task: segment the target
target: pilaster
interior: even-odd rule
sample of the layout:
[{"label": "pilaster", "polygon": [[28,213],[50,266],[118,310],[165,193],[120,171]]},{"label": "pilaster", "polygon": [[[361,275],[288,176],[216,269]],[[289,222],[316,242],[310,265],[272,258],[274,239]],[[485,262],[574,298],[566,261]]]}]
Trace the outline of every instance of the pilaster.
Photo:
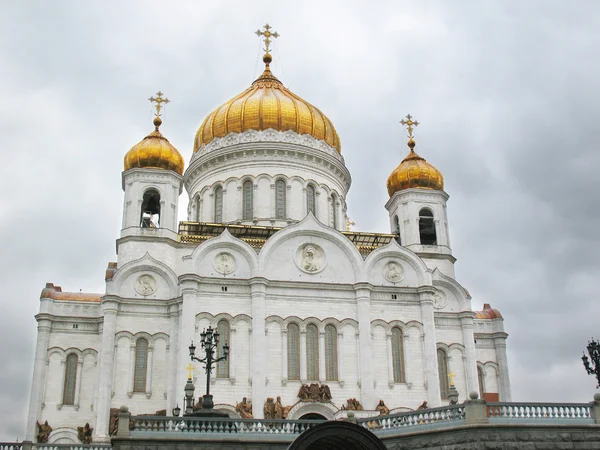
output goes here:
[{"label": "pilaster", "polygon": [[422,287],[418,289],[420,301],[424,338],[424,354],[426,375],[428,403],[429,407],[436,407],[441,405],[441,398],[437,360],[437,347],[435,331],[433,301],[436,290],[432,287]]},{"label": "pilaster", "polygon": [[36,422],[40,420],[41,407],[43,399],[42,398],[46,383],[46,365],[48,357],[47,355],[51,325],[51,320],[39,314],[36,318],[38,322],[38,328],[32,384],[30,401],[26,433],[26,440],[34,440],[35,436],[35,431]]},{"label": "pilaster", "polygon": [[460,317],[463,340],[463,344],[465,348],[465,369],[467,389],[468,393],[475,391],[475,393],[479,391],[478,383],[476,354],[474,340],[474,325],[473,323],[474,313],[470,312],[461,313]]},{"label": "pilaster", "polygon": [[503,333],[503,336],[494,339],[497,362],[499,367],[499,380],[500,384],[499,395],[499,400],[502,402],[511,402],[511,390],[506,349],[506,333]]},{"label": "pilaster", "polygon": [[257,406],[253,410],[254,418],[260,419],[264,418],[264,415],[262,406],[265,402],[266,396],[266,381],[267,351],[258,351],[258,349],[266,349],[265,327],[266,309],[266,290],[269,282],[263,278],[257,277],[250,279],[251,297],[252,325],[252,345],[254,350],[251,355],[252,359],[252,403]]},{"label": "pilaster", "polygon": [[354,286],[357,305],[357,313],[359,333],[359,347],[361,390],[361,402],[366,409],[375,409],[374,378],[372,359],[371,356],[372,352],[371,345],[371,328],[370,297],[372,289],[372,285],[365,283],[360,283]]}]

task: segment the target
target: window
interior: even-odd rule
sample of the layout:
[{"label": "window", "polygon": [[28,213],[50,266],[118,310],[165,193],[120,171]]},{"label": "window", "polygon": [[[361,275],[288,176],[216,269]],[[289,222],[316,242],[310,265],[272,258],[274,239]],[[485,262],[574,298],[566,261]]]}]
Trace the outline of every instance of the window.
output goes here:
[{"label": "window", "polygon": [[283,180],[278,180],[275,184],[275,215],[276,219],[284,220],[286,217],[286,182]]},{"label": "window", "polygon": [[158,228],[160,223],[160,195],[155,189],[150,189],[144,193],[142,201],[140,227],[147,228]]},{"label": "window", "polygon": [[63,405],[74,405],[75,401],[75,396],[76,380],[77,372],[78,356],[74,354],[70,354],[66,359],[65,372],[64,386],[63,397]]},{"label": "window", "polygon": [[394,226],[393,233],[396,234],[397,234],[396,240],[399,245],[401,245],[400,229],[400,225],[398,215],[394,216],[394,223],[393,228]]},{"label": "window", "polygon": [[440,387],[441,399],[447,399],[449,390],[448,369],[448,361],[446,352],[442,349],[437,349],[438,366],[438,370]]},{"label": "window", "polygon": [[420,241],[422,245],[437,245],[437,240],[434,219],[432,211],[424,207],[419,213],[419,225]]},{"label": "window", "polygon": [[391,335],[392,354],[393,370],[394,383],[405,383],[405,375],[403,345],[403,335],[401,329],[397,327],[393,327]]},{"label": "window", "polygon": [[148,357],[148,340],[141,338],[136,341],[135,352],[134,384],[133,392],[145,392],[146,388],[147,365]]},{"label": "window", "polygon": [[288,380],[300,380],[300,338],[299,325],[292,323],[287,326],[287,358]]},{"label": "window", "polygon": [[477,368],[478,380],[478,382],[480,394],[480,398],[483,399],[483,396],[485,392],[484,387],[484,379],[483,370],[479,365]]},{"label": "window", "polygon": [[337,329],[332,325],[327,325],[325,328],[325,351],[326,379],[327,381],[338,380],[338,374],[337,359],[338,355],[337,342]]},{"label": "window", "polygon": [[314,186],[310,185],[308,185],[306,190],[307,200],[307,213],[311,211],[314,215],[315,213],[315,204],[316,202],[315,197],[316,195]]},{"label": "window", "polygon": [[338,223],[337,198],[336,194],[332,194],[331,198],[332,204],[332,215],[331,213],[332,221],[332,227],[336,229],[337,229]]},{"label": "window", "polygon": [[223,211],[223,188],[219,185],[214,192],[214,223],[222,223],[223,219],[222,215]]},{"label": "window", "polygon": [[306,339],[307,361],[307,380],[319,380],[319,359],[318,336],[318,330],[316,326],[311,324],[306,327]]},{"label": "window", "polygon": [[253,220],[253,185],[252,181],[248,180],[243,183],[243,220]]},{"label": "window", "polygon": [[[225,320],[220,320],[217,325],[217,331],[219,334],[219,342],[217,346],[217,358],[224,356],[223,347],[225,344],[230,342],[230,328],[229,323]],[[217,378],[229,378],[229,358],[218,362],[217,367],[216,374]]]}]

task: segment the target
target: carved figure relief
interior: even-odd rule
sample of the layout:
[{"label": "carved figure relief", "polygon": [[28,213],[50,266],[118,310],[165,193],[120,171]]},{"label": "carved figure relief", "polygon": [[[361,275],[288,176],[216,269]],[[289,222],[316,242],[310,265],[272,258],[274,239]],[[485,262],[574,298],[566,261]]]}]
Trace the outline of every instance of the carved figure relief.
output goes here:
[{"label": "carved figure relief", "polygon": [[215,270],[220,273],[224,275],[230,274],[234,272],[236,268],[236,264],[235,259],[230,253],[224,252],[220,252],[222,253],[217,254],[215,258],[214,265]]},{"label": "carved figure relief", "polygon": [[379,413],[379,415],[388,415],[390,412],[389,408],[385,405],[384,401],[381,399],[378,404],[376,408],[376,409]]},{"label": "carved figure relief", "polygon": [[90,427],[89,423],[86,423],[84,427],[77,427],[79,440],[84,444],[91,444],[92,442],[92,436],[93,428]]},{"label": "carved figure relief", "polygon": [[135,289],[137,293],[143,296],[147,296],[153,294],[156,290],[156,281],[151,275],[147,274],[143,274],[136,279],[135,285]]},{"label": "carved figure relief", "polygon": [[434,298],[433,305],[435,309],[442,309],[446,306],[447,302],[445,293],[441,291],[438,290],[434,296]]},{"label": "carved figure relief", "polygon": [[235,408],[242,418],[253,418],[252,410],[252,406],[251,402],[247,402],[246,396],[245,398],[244,396],[242,402],[238,403]]},{"label": "carved figure relief", "polygon": [[329,386],[325,385],[326,384],[320,385],[317,383],[311,383],[310,385],[306,384],[301,386],[298,393],[298,397],[302,401],[327,402],[331,401],[332,397]]},{"label": "carved figure relief", "polygon": [[48,441],[49,436],[53,429],[52,428],[48,423],[47,419],[44,423],[45,424],[39,424],[41,423],[37,422],[38,429],[37,440],[38,443],[47,443]]},{"label": "carved figure relief", "polygon": [[306,273],[314,274],[320,272],[325,266],[325,253],[317,244],[308,243],[299,247],[296,257],[296,261],[299,268]]},{"label": "carved figure relief", "polygon": [[342,405],[342,410],[347,410],[360,411],[364,410],[361,404],[357,399],[353,398],[349,398],[346,405]]},{"label": "carved figure relief", "polygon": [[385,279],[392,283],[396,283],[402,280],[404,275],[404,271],[402,267],[398,262],[394,261],[390,261],[384,266],[383,273]]}]

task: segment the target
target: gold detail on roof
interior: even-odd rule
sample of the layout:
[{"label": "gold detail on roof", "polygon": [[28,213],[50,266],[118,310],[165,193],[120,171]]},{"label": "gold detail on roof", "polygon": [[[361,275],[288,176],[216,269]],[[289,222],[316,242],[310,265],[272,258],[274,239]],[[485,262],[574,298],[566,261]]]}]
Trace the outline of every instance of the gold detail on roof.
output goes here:
[{"label": "gold detail on roof", "polygon": [[325,141],[329,145],[341,153],[341,142],[333,124],[321,111],[286,88],[270,70],[270,65],[272,58],[269,52],[270,38],[280,36],[269,31],[271,27],[267,29],[268,23],[260,35],[265,36],[265,54],[263,58],[265,65],[264,71],[252,84],[249,88],[217,108],[208,115],[196,133],[193,151],[197,152],[201,146],[209,143],[216,138],[221,138],[231,133],[240,133],[250,130],[262,130],[273,129],[277,131],[292,131],[301,135],[308,134],[319,140]]},{"label": "gold detail on roof", "polygon": [[163,93],[159,90],[156,97],[150,97],[149,101],[155,104],[156,111],[153,123],[155,126],[155,130],[149,134],[140,142],[131,148],[124,158],[124,171],[134,168],[151,168],[169,170],[175,171],[182,176],[184,168],[184,162],[183,158],[176,148],[160,133],[159,128],[162,123],[160,116],[163,105],[171,102],[166,98],[162,98]]},{"label": "gold detail on roof", "polygon": [[418,122],[413,120],[409,113],[406,118],[400,121],[401,124],[407,126],[409,139],[407,145],[410,149],[410,153],[390,175],[387,181],[387,187],[390,197],[395,193],[402,190],[413,188],[417,188],[439,190],[443,190],[444,186],[444,181],[442,173],[414,151],[416,144],[413,138],[413,127],[418,126]]}]

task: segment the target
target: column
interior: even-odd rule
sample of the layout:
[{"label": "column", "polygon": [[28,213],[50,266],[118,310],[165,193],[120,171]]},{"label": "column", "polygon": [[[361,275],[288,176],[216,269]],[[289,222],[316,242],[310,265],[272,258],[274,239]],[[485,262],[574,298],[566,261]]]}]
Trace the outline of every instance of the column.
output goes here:
[{"label": "column", "polygon": [[76,381],[76,385],[74,403],[74,407],[76,411],[79,410],[80,404],[80,397],[82,381],[83,367],[83,356],[79,357],[77,362]]},{"label": "column", "polygon": [[326,369],[325,346],[325,334],[323,331],[319,331],[318,339],[319,339],[318,345],[319,349],[319,380],[323,383],[326,379]]},{"label": "column", "polygon": [[386,348],[388,367],[388,383],[389,387],[393,387],[395,381],[394,378],[394,370],[393,372],[394,365],[392,347],[392,343],[391,341],[392,335],[391,331],[386,331]]},{"label": "column", "polygon": [[281,331],[282,339],[282,381],[284,386],[288,379],[288,354],[287,349],[288,351],[287,344],[287,329],[282,324],[282,333]]},{"label": "column", "polygon": [[180,303],[178,303],[170,306],[169,314],[170,322],[170,333],[168,349],[168,361],[167,402],[166,407],[167,411],[167,415],[170,415],[172,410],[178,403],[176,392],[177,392],[176,386],[177,372],[177,357],[179,327],[179,311]]},{"label": "column", "polygon": [[470,312],[461,313],[460,317],[463,340],[463,344],[465,348],[465,368],[467,392],[464,393],[465,398],[469,398],[470,392],[479,392],[477,370],[477,365],[474,338],[474,330],[473,319],[474,313]]},{"label": "column", "polygon": [[236,342],[236,327],[230,326],[229,346],[232,351],[228,357],[229,369],[229,377],[231,384],[235,383],[236,375],[236,370],[237,363],[235,355],[237,353]]},{"label": "column", "polygon": [[362,383],[361,372],[361,362],[360,341],[360,335],[358,330],[355,330],[356,349],[356,353],[357,383],[359,387],[360,387]]},{"label": "column", "polygon": [[342,354],[343,344],[343,338],[344,336],[342,331],[338,329],[337,356],[337,369],[338,381],[340,382],[340,386],[344,386],[343,376],[344,372],[343,371],[343,358]]},{"label": "column", "polygon": [[359,346],[361,374],[360,373],[361,385],[361,402],[365,409],[374,409],[376,405],[374,391],[374,377],[371,353],[371,326],[370,297],[372,286],[366,283],[360,283],[354,286],[357,304],[357,314],[359,330]]},{"label": "column", "polygon": [[109,419],[111,403],[114,363],[114,348],[118,306],[117,302],[104,298],[102,306],[104,319],[103,323],[102,346],[102,350],[99,375],[98,392],[98,408],[96,426],[94,430],[95,435],[94,442],[110,442],[109,431]]},{"label": "column", "polygon": [[57,405],[57,407],[60,411],[62,407],[64,399],[64,389],[65,385],[64,381],[66,376],[66,359],[63,354],[63,358],[61,360],[61,380],[62,380],[61,384],[59,402]]},{"label": "column", "polygon": [[265,385],[266,379],[267,352],[262,350],[266,348],[265,328],[266,308],[266,291],[268,280],[257,277],[250,280],[251,296],[252,326],[253,330],[252,337],[252,342],[254,351],[251,353],[252,365],[252,402],[255,406],[253,409],[254,418],[260,419],[264,418],[264,414],[262,406],[265,402],[266,396],[266,389]]},{"label": "column", "polygon": [[224,185],[223,187],[222,194],[222,219],[223,223],[236,219],[233,217],[229,217],[229,213],[230,209],[228,204],[227,203],[227,190]]},{"label": "column", "polygon": [[131,398],[133,395],[134,386],[135,370],[135,342],[130,342],[129,363],[128,391],[127,392],[128,397]]},{"label": "column", "polygon": [[270,187],[270,201],[269,208],[270,214],[268,217],[275,219],[277,214],[276,213],[276,201],[275,196],[276,198],[275,188],[275,184],[271,182]]},{"label": "column", "polygon": [[35,355],[32,385],[27,425],[26,436],[27,440],[35,441],[35,431],[36,423],[40,418],[42,400],[42,394],[45,389],[46,381],[46,366],[48,359],[48,345],[51,326],[51,321],[47,319],[38,316],[38,330]]},{"label": "column", "polygon": [[499,368],[499,396],[501,402],[511,402],[511,391],[506,350],[506,337],[509,336],[505,333],[500,333],[503,335],[494,339],[497,361]]},{"label": "column", "polygon": [[424,336],[424,355],[426,372],[428,403],[429,407],[435,407],[440,406],[441,402],[437,358],[437,348],[435,331],[433,302],[435,291],[432,287],[419,288],[419,293]]},{"label": "column", "polygon": [[[182,298],[182,303],[180,304],[179,321],[178,350],[177,369],[175,380],[175,398],[183,398],[183,390],[187,381],[187,374],[185,367],[190,364],[189,345],[195,337],[195,327],[196,313],[195,304],[197,299],[200,277],[194,274],[185,274],[180,277],[180,282]],[[202,389],[197,396],[205,393]],[[196,342],[198,349],[200,349],[200,345]]]},{"label": "column", "polygon": [[307,374],[307,357],[306,334],[306,328],[300,330],[300,378],[304,384],[308,377]]},{"label": "column", "polygon": [[151,399],[152,391],[152,376],[153,354],[154,344],[149,344],[148,348],[147,363],[146,386],[146,397]]}]

